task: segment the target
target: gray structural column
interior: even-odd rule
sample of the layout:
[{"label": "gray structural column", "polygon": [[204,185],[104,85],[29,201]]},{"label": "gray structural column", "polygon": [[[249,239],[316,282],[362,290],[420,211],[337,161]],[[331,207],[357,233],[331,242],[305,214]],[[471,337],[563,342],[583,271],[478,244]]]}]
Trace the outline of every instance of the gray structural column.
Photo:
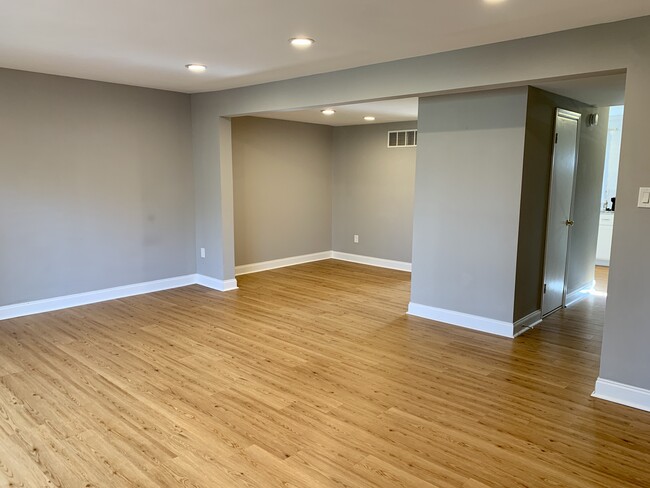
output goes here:
[{"label": "gray structural column", "polygon": [[461,313],[512,324],[517,250],[527,94],[526,87],[503,90],[425,98],[420,100],[414,207],[413,263],[411,303],[442,310]]}]

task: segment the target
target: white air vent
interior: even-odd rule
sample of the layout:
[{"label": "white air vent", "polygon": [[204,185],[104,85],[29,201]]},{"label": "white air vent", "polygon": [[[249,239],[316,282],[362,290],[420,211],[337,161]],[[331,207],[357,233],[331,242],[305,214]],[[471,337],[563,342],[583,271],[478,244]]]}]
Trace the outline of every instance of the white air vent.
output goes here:
[{"label": "white air vent", "polygon": [[412,130],[390,131],[388,133],[388,148],[407,147],[417,147],[417,129]]}]

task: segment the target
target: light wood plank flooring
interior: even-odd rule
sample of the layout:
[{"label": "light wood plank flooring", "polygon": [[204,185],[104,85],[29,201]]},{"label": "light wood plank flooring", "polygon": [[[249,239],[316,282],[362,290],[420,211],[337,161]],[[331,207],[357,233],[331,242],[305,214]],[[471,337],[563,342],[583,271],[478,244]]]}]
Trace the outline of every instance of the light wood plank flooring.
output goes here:
[{"label": "light wood plank flooring", "polygon": [[593,296],[545,321],[543,325],[513,341],[405,316],[409,295],[409,274],[330,260],[239,277],[240,291],[221,293],[195,286],[2,322],[0,326],[0,486],[36,487],[410,487],[650,487],[650,414],[590,398],[598,370],[604,299]]}]

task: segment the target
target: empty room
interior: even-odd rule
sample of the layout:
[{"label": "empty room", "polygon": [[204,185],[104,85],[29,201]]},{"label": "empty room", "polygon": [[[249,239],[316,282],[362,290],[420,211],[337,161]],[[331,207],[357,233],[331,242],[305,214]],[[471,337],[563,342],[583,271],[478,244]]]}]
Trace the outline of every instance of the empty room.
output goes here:
[{"label": "empty room", "polygon": [[386,2],[201,1],[25,2],[3,4],[0,16],[0,487],[437,487],[444,488],[533,487],[650,487],[650,302],[645,286],[649,277],[650,201],[650,5],[646,0],[547,2],[492,0]]}]

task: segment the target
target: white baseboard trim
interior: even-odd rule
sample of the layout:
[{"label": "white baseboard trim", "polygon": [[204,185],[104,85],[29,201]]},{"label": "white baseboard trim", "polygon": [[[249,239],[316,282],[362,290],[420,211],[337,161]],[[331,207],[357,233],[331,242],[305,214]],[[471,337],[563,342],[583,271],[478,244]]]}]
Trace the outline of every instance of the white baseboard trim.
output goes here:
[{"label": "white baseboard trim", "polygon": [[609,267],[610,265],[610,261],[608,258],[607,260],[601,259],[596,259],[596,263],[595,261],[596,266],[600,266]]},{"label": "white baseboard trim", "polygon": [[229,291],[237,288],[237,283],[235,279],[225,281],[197,274],[182,276],[121,286],[105,289],[15,304],[0,307],[0,320],[8,319],[64,309],[138,295],[198,284],[220,291]]},{"label": "white baseboard trim", "polygon": [[235,271],[236,276],[248,274],[302,264],[328,259],[335,259],[360,264],[411,272],[411,263],[346,253],[335,251],[324,251],[317,253],[291,257],[251,264],[236,266]]},{"label": "white baseboard trim", "polygon": [[236,276],[270,270],[290,266],[312,262],[328,259],[332,258],[332,251],[324,251],[316,253],[285,258],[268,261],[237,266],[235,268],[235,274]]},{"label": "white baseboard trim", "polygon": [[542,310],[537,310],[519,320],[514,323],[513,330],[515,337],[534,327],[542,322]]},{"label": "white baseboard trim", "polygon": [[215,290],[224,292],[238,289],[237,279],[222,280],[210,277],[203,275],[197,274],[196,277],[195,283]]},{"label": "white baseboard trim", "polygon": [[196,282],[195,275],[182,276],[121,286],[105,289],[27,302],[0,307],[0,320],[47,312],[121,298],[191,285]]},{"label": "white baseboard trim", "polygon": [[644,389],[629,385],[601,378],[597,378],[595,390],[592,394],[592,397],[620,404],[634,408],[650,412],[650,390]]},{"label": "white baseboard trim", "polygon": [[577,289],[572,292],[567,294],[565,306],[568,307],[580,301],[590,295],[590,292],[594,290],[595,285],[595,281],[591,281],[586,283]]},{"label": "white baseboard trim", "polygon": [[478,331],[485,332],[508,338],[514,338],[514,324],[509,322],[501,321],[484,317],[423,305],[411,302],[408,307],[408,314],[415,316],[462,327]]},{"label": "white baseboard trim", "polygon": [[366,256],[352,254],[335,251],[332,251],[331,257],[334,259],[340,260],[373,266],[397,270],[411,272],[412,267],[411,263],[391,260]]}]

